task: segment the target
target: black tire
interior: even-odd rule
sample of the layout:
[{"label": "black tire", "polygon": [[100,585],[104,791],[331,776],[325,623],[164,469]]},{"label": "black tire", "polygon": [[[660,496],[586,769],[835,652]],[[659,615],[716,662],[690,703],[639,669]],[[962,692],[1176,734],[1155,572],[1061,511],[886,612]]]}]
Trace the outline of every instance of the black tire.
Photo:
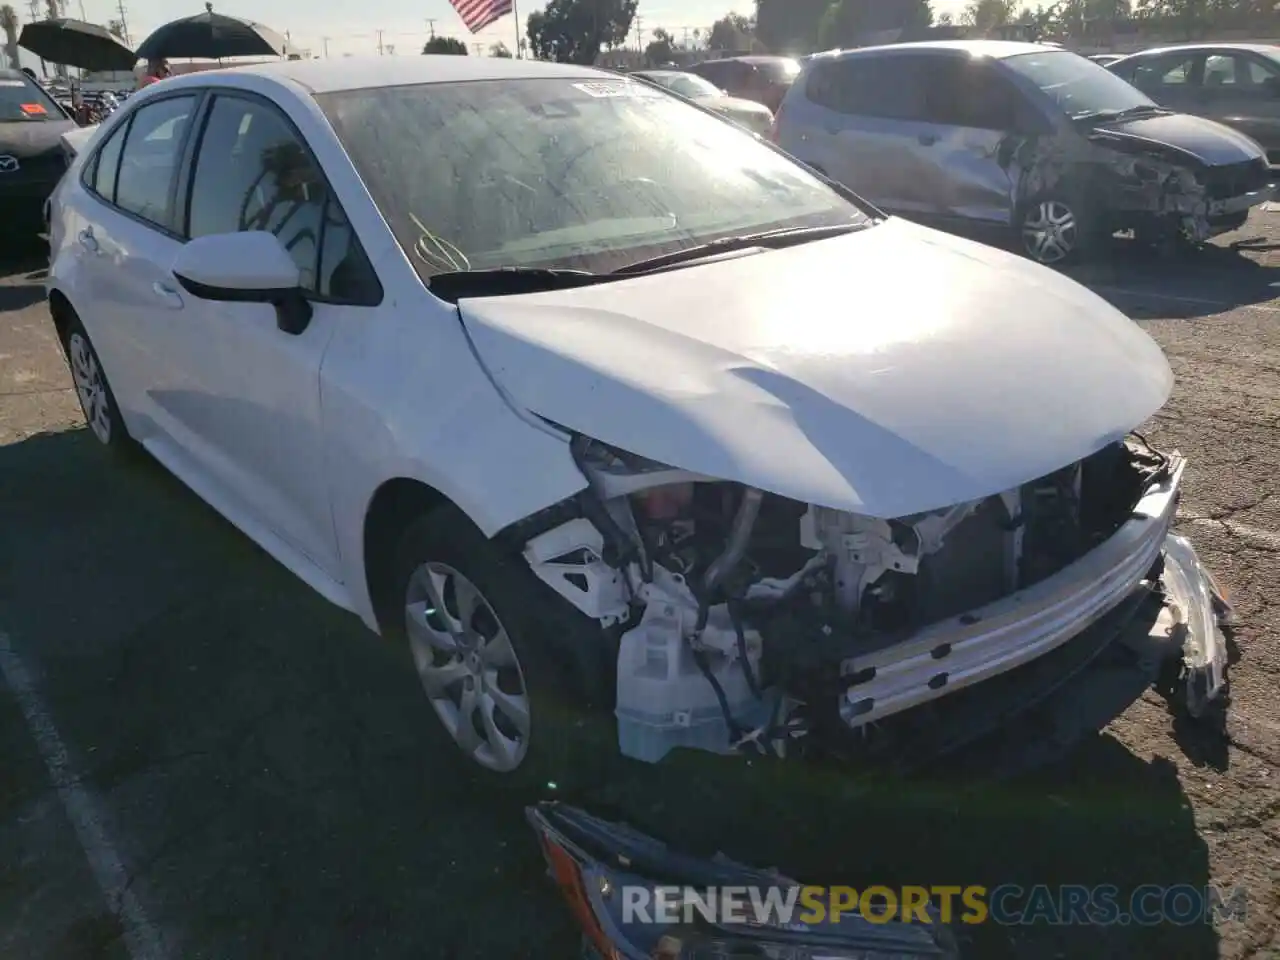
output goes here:
[{"label": "black tire", "polygon": [[[1058,267],[1080,262],[1088,258],[1096,247],[1097,231],[1089,204],[1084,199],[1047,195],[1030,198],[1019,205],[1015,225],[1016,243],[1021,254],[1042,265]],[[1059,222],[1063,213],[1069,216],[1070,224]]]},{"label": "black tire", "polygon": [[80,319],[73,314],[65,328],[63,347],[77,397],[89,432],[101,444],[114,453],[122,455],[134,455],[137,451],[137,446],[129,434],[101,361]]},{"label": "black tire", "polygon": [[[513,770],[493,770],[461,747],[430,695],[419,660],[415,660],[433,721],[451,742],[450,751],[468,776],[501,788],[526,801],[539,797],[569,798],[595,789],[607,780],[619,761],[615,723],[608,712],[587,702],[584,671],[591,658],[574,658],[573,651],[599,650],[605,640],[594,624],[538,580],[521,557],[507,554],[483,535],[458,508],[448,503],[419,518],[404,532],[396,554],[393,590],[397,611],[405,611],[389,630],[413,652],[409,626],[410,587],[417,571],[428,563],[446,566],[472,583],[507,634],[518,664],[528,701],[529,730],[522,760]],[[487,613],[472,618],[481,636],[492,632]],[[455,617],[456,601],[445,595],[442,599],[451,617]],[[450,697],[461,692],[451,685]]]}]

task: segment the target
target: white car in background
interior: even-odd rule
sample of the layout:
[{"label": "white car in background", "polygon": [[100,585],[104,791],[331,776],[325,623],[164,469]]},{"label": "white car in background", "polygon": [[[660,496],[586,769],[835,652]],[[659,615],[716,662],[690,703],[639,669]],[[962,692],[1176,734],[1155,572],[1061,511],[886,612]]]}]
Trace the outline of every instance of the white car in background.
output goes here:
[{"label": "white car in background", "polygon": [[1067,278],[1006,253],[890,218],[809,173],[772,146],[647,85],[596,70],[524,60],[407,57],[270,63],[174,78],[137,94],[86,141],[52,200],[49,305],[91,431],[108,448],[142,447],[317,592],[384,635],[407,638],[430,704],[464,754],[489,771],[544,777],[566,758],[565,714],[574,703],[614,712],[623,754],[657,761],[673,747],[782,752],[788,743],[859,744],[979,683],[1032,695],[1016,670],[1069,650],[1077,665],[1107,646],[1134,599],[1165,591],[1194,712],[1223,690],[1222,603],[1187,542],[1171,534],[1184,462],[1129,435],[1167,400],[1173,375],[1157,344],[1109,304]]},{"label": "white car in background", "polygon": [[659,85],[739,124],[752,132],[763,136],[768,133],[773,123],[774,116],[772,111],[761,103],[731,96],[706,79],[691,73],[673,70],[642,70],[631,74]]}]

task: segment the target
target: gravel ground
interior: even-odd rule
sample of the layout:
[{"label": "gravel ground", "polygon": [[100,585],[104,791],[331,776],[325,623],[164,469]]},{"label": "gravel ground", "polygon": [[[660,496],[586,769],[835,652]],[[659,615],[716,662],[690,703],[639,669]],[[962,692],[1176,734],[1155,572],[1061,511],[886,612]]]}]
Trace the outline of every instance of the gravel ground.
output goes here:
[{"label": "gravel ground", "polygon": [[[0,681],[0,956],[17,958],[378,957],[567,957],[577,942],[514,802],[459,774],[402,656],[329,607],[156,467],[108,464],[84,428],[42,301],[38,260],[0,265]],[[961,930],[972,955],[987,957],[1259,957],[1280,955],[1280,697],[1276,697],[1280,530],[1280,253],[1280,211],[1258,214],[1242,234],[1172,265],[1124,249],[1079,276],[1141,321],[1168,351],[1179,379],[1174,399],[1148,428],[1150,439],[1191,457],[1183,527],[1228,586],[1241,614],[1226,735],[1184,724],[1151,692],[1061,765],[1029,781],[976,795],[953,783],[926,784],[868,801],[826,773],[684,757],[658,769],[628,770],[609,794],[617,806],[734,855],[824,883],[1239,884],[1249,888],[1248,920],[1215,926],[982,928]]]}]

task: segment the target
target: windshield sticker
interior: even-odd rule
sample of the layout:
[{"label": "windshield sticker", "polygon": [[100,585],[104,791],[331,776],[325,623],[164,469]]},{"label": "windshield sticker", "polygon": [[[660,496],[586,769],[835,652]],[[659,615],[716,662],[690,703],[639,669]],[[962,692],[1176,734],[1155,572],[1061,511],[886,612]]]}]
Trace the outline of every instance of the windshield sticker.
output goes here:
[{"label": "windshield sticker", "polygon": [[629,81],[596,81],[592,82],[574,83],[573,87],[595,98],[612,98],[616,97],[633,98],[659,98],[664,94],[646,85]]},{"label": "windshield sticker", "polygon": [[44,106],[37,103],[20,104],[20,110],[27,115],[45,115],[47,112]]}]

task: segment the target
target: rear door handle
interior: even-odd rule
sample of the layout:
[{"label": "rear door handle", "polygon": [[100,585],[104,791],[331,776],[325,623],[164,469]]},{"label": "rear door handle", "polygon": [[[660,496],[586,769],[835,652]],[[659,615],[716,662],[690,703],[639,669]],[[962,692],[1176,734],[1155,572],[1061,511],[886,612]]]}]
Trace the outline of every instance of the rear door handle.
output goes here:
[{"label": "rear door handle", "polygon": [[931,146],[937,143],[939,139],[938,135],[930,133],[921,133],[918,137],[918,142],[925,146]]},{"label": "rear door handle", "polygon": [[78,238],[80,245],[87,251],[95,254],[99,252],[99,246],[93,234],[91,229],[85,229],[79,233]]},{"label": "rear door handle", "polygon": [[168,284],[163,282],[158,281],[153,284],[152,288],[153,292],[164,304],[172,309],[182,309],[184,302],[178,291]]}]

